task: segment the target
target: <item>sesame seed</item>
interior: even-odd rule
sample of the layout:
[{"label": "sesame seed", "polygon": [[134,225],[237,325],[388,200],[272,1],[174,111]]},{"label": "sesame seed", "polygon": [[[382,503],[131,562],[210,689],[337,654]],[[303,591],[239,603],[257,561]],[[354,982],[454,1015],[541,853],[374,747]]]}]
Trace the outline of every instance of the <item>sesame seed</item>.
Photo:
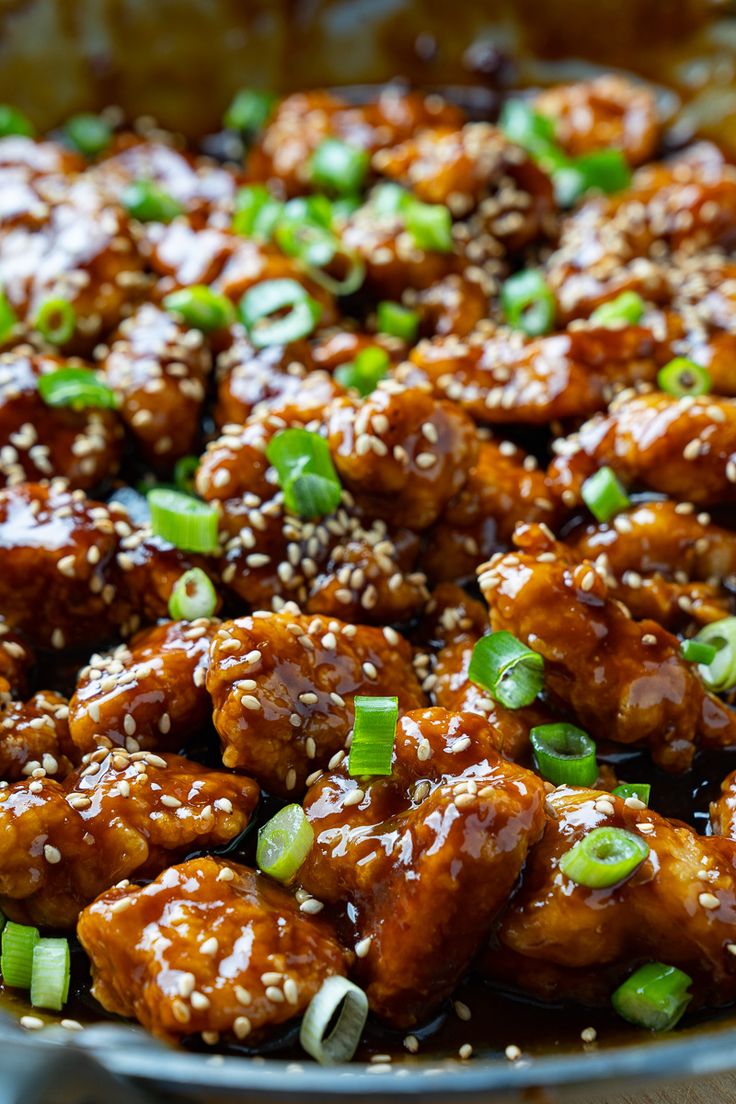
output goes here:
[{"label": "sesame seed", "polygon": [[308,914],[316,914],[322,911],[324,907],[324,903],[313,898],[309,898],[300,904],[299,908],[301,912]]},{"label": "sesame seed", "polygon": [[46,844],[43,849],[45,858],[48,863],[54,865],[60,863],[62,856],[60,850],[51,844]]},{"label": "sesame seed", "polygon": [[216,880],[224,882],[228,882],[233,880],[235,876],[235,872],[229,867],[222,867],[218,873]]},{"label": "sesame seed", "polygon": [[357,787],[356,789],[349,792],[345,797],[343,801],[343,806],[347,807],[360,804],[364,800],[365,794],[363,790]]},{"label": "sesame seed", "polygon": [[581,1032],[581,1038],[584,1043],[593,1043],[597,1038],[597,1030],[593,1027],[586,1027]]},{"label": "sesame seed", "polygon": [[472,1014],[470,1009],[467,1004],[459,1000],[453,1002],[454,1010],[459,1019],[465,1022],[471,1021]]},{"label": "sesame seed", "polygon": [[521,1050],[518,1046],[512,1044],[505,1047],[505,1056],[510,1061],[516,1061],[520,1058],[522,1053]]},{"label": "sesame seed", "polygon": [[245,1016],[237,1016],[233,1023],[233,1029],[234,1033],[238,1039],[244,1039],[251,1032],[251,1022],[249,1018]]},{"label": "sesame seed", "polygon": [[194,991],[191,995],[191,1004],[194,1009],[199,1010],[203,1010],[209,1008],[210,1004],[209,998],[204,994],[198,991]]},{"label": "sesame seed", "polygon": [[701,906],[708,910],[713,910],[720,907],[720,903],[719,898],[712,893],[708,892],[703,892],[699,894],[698,900]]},{"label": "sesame seed", "polygon": [[466,1060],[471,1057],[473,1052],[473,1048],[471,1044],[465,1043],[460,1047],[458,1052],[459,1056],[462,1060]]},{"label": "sesame seed", "polygon": [[419,1048],[419,1040],[413,1035],[407,1035],[403,1041],[403,1045],[408,1052],[414,1054],[418,1052]]},{"label": "sesame seed", "polygon": [[202,943],[199,948],[201,953],[208,956],[212,956],[216,954],[219,948],[219,943],[216,937],[211,936]]},{"label": "sesame seed", "polygon": [[354,950],[357,957],[362,958],[366,957],[369,952],[372,941],[372,937],[368,936],[358,942],[355,946]]},{"label": "sesame seed", "polygon": [[20,1025],[29,1030],[37,1030],[44,1027],[44,1021],[36,1016],[29,1015],[25,1015],[20,1018]]}]

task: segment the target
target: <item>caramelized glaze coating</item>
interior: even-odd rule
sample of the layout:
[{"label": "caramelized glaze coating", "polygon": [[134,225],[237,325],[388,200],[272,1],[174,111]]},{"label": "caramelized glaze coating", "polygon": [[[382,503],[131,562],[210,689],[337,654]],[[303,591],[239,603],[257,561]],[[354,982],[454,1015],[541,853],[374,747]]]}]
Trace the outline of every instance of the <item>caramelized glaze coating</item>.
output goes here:
[{"label": "caramelized glaze coating", "polygon": [[573,437],[555,442],[554,451],[558,454],[549,469],[550,487],[570,507],[579,503],[582,483],[601,466],[610,466],[626,486],[642,487],[702,506],[736,502],[736,401],[708,396],[678,398],[659,392],[636,396],[627,394],[612,404],[608,412],[591,419]]},{"label": "caramelized glaze coating", "polygon": [[436,393],[457,403],[479,423],[542,425],[558,419],[583,418],[605,408],[617,390],[638,382],[653,382],[659,368],[673,356],[668,342],[657,339],[647,326],[630,326],[619,329],[589,326],[530,340],[519,332],[501,329],[485,338],[481,332],[462,342],[453,336],[420,342],[410,353],[411,362],[432,385]]},{"label": "caramelized glaze coating", "polygon": [[[733,940],[733,911],[736,906],[736,853],[732,840],[702,837],[680,822],[671,822],[637,803],[597,791],[560,787],[546,799],[549,813],[543,839],[531,852],[521,888],[502,921],[495,941],[483,959],[485,971],[545,999],[571,998],[585,1003],[608,1004],[612,990],[641,963],[657,959],[682,969],[693,978],[696,1003],[722,1004],[733,1000],[736,978],[729,946]],[[649,856],[625,882],[607,889],[589,889],[575,884],[559,871],[559,858],[591,829],[604,826],[623,828],[643,838],[650,848]]]},{"label": "caramelized glaze coating", "polygon": [[123,321],[102,361],[102,370],[107,383],[118,394],[121,415],[146,460],[156,465],[170,465],[178,458],[194,451],[199,434],[199,426],[207,379],[211,366],[211,356],[200,331],[186,327],[167,312],[147,303]]},{"label": "caramelized glaze coating", "polygon": [[576,562],[539,527],[522,527],[516,537],[519,549],[479,568],[480,586],[489,604],[492,629],[508,631],[545,657],[545,690],[575,717],[594,738],[603,736],[616,742],[647,744],[656,763],[666,769],[677,771],[688,769],[697,744],[724,745],[736,743],[736,714],[704,689],[696,667],[680,657],[679,640],[653,621],[634,622],[626,610],[609,596],[607,585],[592,563]]},{"label": "caramelized glaze coating", "polygon": [[106,655],[93,655],[88,666],[80,670],[69,710],[69,726],[73,743],[83,752],[92,752],[104,736],[107,746],[124,746],[131,750],[180,750],[205,727],[211,712],[211,703],[205,687],[210,642],[220,622],[199,619],[194,621],[168,621],[138,633],[128,645],[122,644]]},{"label": "caramelized glaze coating", "polygon": [[81,757],[70,740],[68,720],[69,711],[67,699],[52,691],[39,691],[25,702],[3,701],[0,705],[0,778],[12,782],[37,771],[40,776],[64,778]]},{"label": "caramelized glaze coating", "polygon": [[0,618],[0,700],[10,700],[11,696],[24,696],[28,687],[28,675],[36,660],[34,651],[21,635],[12,631],[4,620]]},{"label": "caramelized glaze coating", "polygon": [[[150,526],[139,526],[121,539],[115,561],[116,577],[123,600],[125,617],[120,630],[127,637],[141,626],[169,616],[168,603],[175,584],[184,573],[193,567],[201,567],[217,586],[218,580],[216,565],[211,558],[183,552],[162,538],[153,535]],[[216,610],[220,605],[219,595]]]},{"label": "caramelized glaze coating", "polygon": [[449,502],[440,518],[427,534],[421,561],[422,567],[432,581],[473,578],[478,563],[500,549],[509,546],[515,526],[522,522],[542,522],[553,526],[559,519],[559,506],[549,495],[545,473],[539,467],[535,458],[527,455],[510,441],[480,440],[476,462],[460,492]]},{"label": "caramelized glaze coating", "polygon": [[636,618],[650,617],[669,628],[690,617],[703,624],[718,619],[730,612],[729,596],[723,585],[729,577],[736,577],[736,533],[713,524],[707,512],[696,512],[692,504],[666,500],[643,503],[620,512],[611,522],[587,524],[570,536],[566,541],[580,558],[594,561],[604,568],[610,592],[625,603]]},{"label": "caramelized glaze coating", "polygon": [[209,769],[178,756],[100,749],[89,757],[87,765],[68,776],[63,785],[46,778],[20,782],[0,792],[0,901],[5,914],[21,922],[57,928],[74,927],[80,909],[109,887],[127,877],[151,878],[175,860],[195,850],[226,845],[244,830],[257,803],[259,791],[252,779]]},{"label": "caramelized glaze coating", "polygon": [[86,499],[82,491],[69,491],[63,482],[55,481],[48,485],[28,483],[0,490],[0,608],[9,627],[23,631],[32,643],[57,649],[80,644],[92,645],[111,636],[123,618],[118,590],[110,578],[110,570],[120,534],[131,532],[124,511]]},{"label": "caramelized glaze coating", "polygon": [[280,613],[259,613],[222,624],[212,642],[207,684],[214,706],[213,721],[220,736],[225,766],[251,772],[268,792],[293,799],[303,793],[307,776],[326,767],[336,755],[343,758],[354,717],[354,695],[397,695],[402,709],[413,709],[426,702],[412,671],[410,647],[394,630],[352,625],[320,616],[306,616],[290,610]]},{"label": "caramelized glaze coating", "polygon": [[117,471],[120,458],[121,429],[115,411],[96,409],[75,410],[68,407],[51,407],[44,402],[38,390],[38,378],[65,366],[59,358],[34,353],[30,346],[22,345],[0,356],[0,483],[11,485],[58,476],[67,479],[73,488],[90,489]]},{"label": "caramelized glaze coating", "polygon": [[356,498],[363,509],[392,523],[423,530],[436,519],[444,506],[464,483],[477,451],[475,429],[470,419],[450,403],[438,401],[418,388],[405,389],[395,383],[383,383],[365,399],[337,399],[329,411],[328,436],[332,456],[342,483]]},{"label": "caramelized glaze coating", "polygon": [[233,1043],[260,1034],[302,1014],[327,977],[347,972],[348,958],[326,920],[303,913],[291,893],[266,877],[247,868],[207,856],[168,868],[152,883],[141,888],[124,885],[110,890],[85,909],[79,920],[78,936],[93,965],[93,994],[108,1011],[135,1018],[158,1037],[171,1042],[199,1032],[210,1045],[224,1035]]},{"label": "caramelized glaze coating", "polygon": [[554,122],[556,142],[572,157],[610,148],[621,150],[630,164],[636,166],[650,159],[656,152],[660,128],[656,100],[652,89],[614,74],[607,74],[590,80],[555,86],[538,93],[533,102],[534,109]]},{"label": "caramelized glaze coating", "polygon": [[513,886],[529,849],[543,831],[543,788],[536,776],[503,760],[498,754],[499,734],[479,716],[434,709],[411,712],[399,719],[390,778],[351,779],[344,764],[320,779],[308,792],[304,805],[317,839],[298,876],[303,887],[317,898],[345,909],[344,925],[356,947],[368,940],[368,951],[356,962],[356,974],[375,1012],[396,1027],[410,1027],[424,1018],[451,992]]}]

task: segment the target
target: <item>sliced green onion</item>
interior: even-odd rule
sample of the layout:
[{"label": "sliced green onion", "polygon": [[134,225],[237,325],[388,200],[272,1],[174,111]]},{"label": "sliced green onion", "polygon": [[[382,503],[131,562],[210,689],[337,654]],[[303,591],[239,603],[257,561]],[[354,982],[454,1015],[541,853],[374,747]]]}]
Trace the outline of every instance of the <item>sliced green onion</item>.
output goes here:
[{"label": "sliced green onion", "polygon": [[369,165],[369,156],[367,152],[336,138],[326,138],[317,148],[312,157],[310,167],[310,177],[313,184],[342,195],[358,192],[363,185]]},{"label": "sliced green onion", "polygon": [[452,252],[454,245],[452,231],[452,217],[448,208],[441,204],[428,204],[412,199],[404,202],[402,209],[405,226],[416,247],[424,251],[445,253]]},{"label": "sliced green onion", "polygon": [[278,432],[271,440],[266,449],[266,456],[277,472],[279,482],[287,509],[301,517],[320,517],[333,512],[341,502],[342,490],[326,441],[318,434],[299,428],[289,428]]},{"label": "sliced green onion", "polygon": [[631,169],[623,153],[616,149],[603,149],[576,157],[567,164],[560,166],[553,171],[553,178],[557,202],[562,207],[572,206],[582,195],[593,189],[608,194],[623,190],[630,184],[632,175]]},{"label": "sliced green onion", "polygon": [[237,92],[223,116],[223,122],[226,128],[244,133],[253,133],[262,130],[271,114],[277,98],[272,93],[251,89],[242,89]]},{"label": "sliced green onion", "polygon": [[195,474],[199,465],[199,458],[193,455],[190,455],[179,458],[176,462],[174,469],[174,481],[176,488],[190,494],[193,490]]},{"label": "sliced green onion", "polygon": [[[346,249],[338,237],[321,224],[305,219],[300,221],[288,220],[278,221],[274,233],[276,243],[283,252],[300,260],[308,273],[315,281],[335,295],[352,295],[362,285],[365,275],[365,266],[361,258],[355,253]],[[346,273],[340,280],[324,269],[333,262],[339,258]]]},{"label": "sliced green onion", "polygon": [[682,657],[689,662],[700,664],[707,667],[712,663],[716,656],[719,649],[714,645],[698,639],[688,639],[682,641],[680,647],[680,653]]},{"label": "sliced green onion", "polygon": [[554,123],[550,118],[535,111],[531,103],[521,99],[507,100],[501,112],[499,123],[500,128],[507,137],[534,154],[545,151],[550,147],[556,146],[556,140]]},{"label": "sliced green onion", "polygon": [[736,616],[731,616],[712,623],[704,627],[695,637],[695,641],[709,644],[717,649],[715,657],[709,664],[700,663],[699,672],[707,688],[718,693],[733,689],[736,685]]},{"label": "sliced green onion", "polygon": [[401,304],[390,301],[380,301],[377,307],[377,328],[379,332],[400,338],[410,344],[416,341],[420,321],[418,312],[405,307]]},{"label": "sliced green onion", "polygon": [[651,785],[643,783],[624,783],[614,788],[611,793],[624,799],[634,797],[641,801],[645,805],[649,804]]},{"label": "sliced green onion", "polygon": [[234,307],[228,298],[205,285],[193,285],[168,294],[163,300],[163,305],[166,310],[179,316],[187,326],[207,333],[223,328],[231,323],[235,316]]},{"label": "sliced green onion", "polygon": [[675,967],[656,962],[640,967],[612,994],[611,1001],[616,1012],[628,1022],[655,1031],[666,1031],[677,1025],[692,998],[688,990],[692,980],[687,974]]},{"label": "sliced green onion", "polygon": [[214,506],[194,497],[172,489],[156,487],[147,495],[153,533],[182,550],[205,553],[217,552],[218,514]]},{"label": "sliced green onion", "polygon": [[542,656],[522,643],[509,632],[499,631],[483,637],[475,644],[468,672],[468,679],[488,691],[494,699],[511,710],[530,705],[544,686],[544,662]]},{"label": "sliced green onion", "polygon": [[132,182],[123,189],[121,196],[122,205],[131,217],[141,222],[170,222],[183,212],[183,207],[170,195],[151,180],[141,179]]},{"label": "sliced green onion", "polygon": [[265,242],[270,241],[277,223],[283,214],[284,204],[273,197],[264,185],[254,184],[239,189],[235,198],[235,209],[231,228],[238,234]]},{"label": "sliced green onion", "polygon": [[598,778],[598,768],[595,742],[581,729],[569,723],[553,723],[534,727],[530,732],[530,738],[539,772],[543,778],[557,785],[563,784],[581,786],[591,786]]},{"label": "sliced green onion", "polygon": [[0,343],[5,342],[11,335],[18,322],[18,318],[5,293],[0,290]]},{"label": "sliced green onion", "polygon": [[595,889],[608,888],[617,885],[630,877],[647,857],[649,853],[649,846],[643,838],[623,829],[612,827],[602,827],[591,830],[560,858],[559,867],[563,874],[579,885]]},{"label": "sliced green onion", "polygon": [[680,397],[689,395],[698,396],[709,393],[712,387],[712,382],[710,374],[704,367],[685,357],[677,357],[672,360],[659,371],[657,377],[657,382],[659,389],[673,396]]},{"label": "sliced green onion", "polygon": [[340,365],[335,369],[334,376],[343,387],[356,389],[363,398],[371,393],[386,375],[390,367],[390,357],[385,350],[377,346],[371,346],[360,351],[353,361]]},{"label": "sliced green onion", "polygon": [[211,580],[201,568],[195,567],[185,572],[176,582],[172,590],[168,604],[169,615],[174,620],[192,620],[212,617],[217,606],[217,594]]},{"label": "sliced green onion", "polygon": [[101,116],[89,113],[83,113],[74,116],[68,120],[63,129],[67,141],[79,152],[89,159],[95,157],[107,149],[112,139],[113,129],[109,123]]},{"label": "sliced green onion", "polygon": [[72,303],[62,298],[53,298],[45,301],[40,305],[33,322],[34,329],[47,341],[56,345],[63,345],[71,339],[76,329],[76,313]]},{"label": "sliced green onion", "polygon": [[581,496],[590,511],[599,522],[605,522],[631,505],[630,500],[623,486],[612,469],[607,466],[603,466],[595,473],[585,480],[581,488]]},{"label": "sliced green onion", "polygon": [[501,305],[507,322],[514,329],[519,330],[530,336],[537,336],[548,333],[553,327],[556,313],[556,301],[541,272],[532,268],[516,273],[504,282],[501,291]]},{"label": "sliced green onion", "polygon": [[43,938],[36,943],[33,949],[30,994],[31,1003],[34,1007],[60,1011],[63,1007],[68,997],[70,981],[70,952],[68,940],[64,938]]},{"label": "sliced green onion", "polygon": [[300,1031],[300,1042],[304,1050],[322,1065],[333,1065],[350,1061],[358,1048],[368,1015],[368,999],[365,993],[352,982],[342,976],[334,975],[325,980],[317,994],[311,1000],[303,1019]]},{"label": "sliced green onion", "polygon": [[375,186],[370,195],[369,204],[371,209],[379,217],[392,217],[400,214],[407,200],[411,200],[410,194],[399,184],[392,182],[383,182]]},{"label": "sliced green onion", "polygon": [[390,775],[398,716],[398,697],[356,696],[354,700],[355,710],[354,731],[350,749],[349,762],[349,773],[351,777],[369,775]]},{"label": "sliced green onion", "polygon": [[294,878],[310,851],[314,841],[314,831],[301,806],[296,803],[284,807],[259,830],[256,857],[258,867],[265,873],[283,883],[288,883]]},{"label": "sliced green onion", "polygon": [[37,928],[8,921],[3,929],[0,958],[0,968],[5,986],[29,989],[31,984],[33,963],[33,951],[41,936]]},{"label": "sliced green onion", "polygon": [[640,321],[644,313],[645,305],[640,295],[633,291],[624,291],[613,299],[603,303],[592,312],[589,321],[593,324],[608,328],[626,325],[635,325]]},{"label": "sliced green onion", "polygon": [[19,136],[32,137],[35,132],[35,128],[27,116],[13,106],[5,104],[0,104],[0,138],[12,136]]},{"label": "sliced green onion", "polygon": [[61,368],[37,378],[37,386],[40,396],[47,405],[55,407],[114,409],[117,404],[116,395],[92,370],[84,368]]},{"label": "sliced green onion", "polygon": [[295,197],[282,206],[281,222],[299,225],[305,222],[318,225],[328,230],[332,230],[334,218],[335,202],[323,194],[315,194],[311,195]]},{"label": "sliced green onion", "polygon": [[[321,317],[323,307],[310,297],[302,285],[292,279],[284,278],[264,281],[254,285],[243,296],[238,307],[238,315],[252,342],[257,348],[273,345],[287,344],[311,333]],[[280,317],[278,312],[288,307],[292,309],[285,315]]]}]

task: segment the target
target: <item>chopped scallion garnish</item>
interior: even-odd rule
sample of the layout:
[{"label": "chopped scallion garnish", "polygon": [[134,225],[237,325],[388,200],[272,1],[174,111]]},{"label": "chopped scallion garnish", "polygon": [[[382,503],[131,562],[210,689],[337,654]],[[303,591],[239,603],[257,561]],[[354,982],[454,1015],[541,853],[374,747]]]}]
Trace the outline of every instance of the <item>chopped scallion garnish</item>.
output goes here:
[{"label": "chopped scallion garnish", "polygon": [[385,350],[377,346],[370,346],[357,353],[353,361],[340,365],[335,369],[334,376],[343,387],[356,389],[363,398],[371,393],[386,375],[390,366],[390,357]]},{"label": "chopped scallion garnish", "polygon": [[622,292],[614,298],[601,304],[591,314],[589,320],[591,324],[607,328],[616,328],[628,325],[635,325],[640,321],[644,313],[645,305],[640,295],[633,291],[628,290]]},{"label": "chopped scallion garnish", "polygon": [[205,553],[217,552],[218,514],[214,506],[194,497],[169,488],[156,487],[147,494],[153,533],[182,550]]},{"label": "chopped scallion garnish", "polygon": [[141,179],[132,182],[123,189],[121,196],[122,205],[131,217],[141,222],[158,222],[167,223],[171,221],[183,212],[182,205],[152,180]]},{"label": "chopped scallion garnish", "polygon": [[301,806],[297,804],[290,804],[279,811],[259,830],[256,857],[258,867],[265,873],[285,884],[292,881],[309,853],[314,841],[314,831]]},{"label": "chopped scallion garnish", "polygon": [[[311,333],[321,317],[323,307],[310,297],[302,285],[293,279],[284,278],[264,281],[254,285],[243,296],[238,307],[238,316],[245,327],[253,344],[258,348],[273,345],[287,344]],[[289,307],[285,316],[279,313]]]},{"label": "chopped scallion garnish", "polygon": [[313,184],[330,191],[343,195],[347,195],[358,192],[362,188],[369,165],[369,156],[367,152],[337,138],[325,138],[313,153],[310,165],[310,177]]},{"label": "chopped scallion garnish", "polygon": [[699,396],[709,393],[712,387],[712,379],[706,368],[685,357],[676,357],[658,371],[657,380],[658,387],[664,392],[679,398],[688,395]]},{"label": "chopped scallion garnish", "polygon": [[414,199],[404,201],[401,208],[406,229],[418,249],[429,252],[447,253],[452,252],[454,245],[452,231],[452,218],[449,208],[441,204],[427,204]]},{"label": "chopped scallion garnish", "polygon": [[557,201],[561,207],[570,207],[584,194],[593,189],[608,194],[623,190],[630,184],[632,175],[630,166],[622,152],[616,149],[602,149],[571,159],[568,164],[559,166],[553,173],[553,177]]},{"label": "chopped scallion garnish", "polygon": [[174,468],[174,481],[176,488],[186,493],[192,493],[194,489],[194,477],[199,465],[199,458],[193,455],[188,455],[179,458],[176,462]]},{"label": "chopped scallion garnish", "polygon": [[416,341],[420,321],[418,312],[392,301],[380,301],[377,307],[377,328],[379,332],[400,338],[410,344]]},{"label": "chopped scallion garnish", "polygon": [[284,212],[284,204],[273,197],[265,186],[260,184],[254,184],[240,188],[236,195],[232,229],[243,236],[266,242],[271,239],[276,225]]},{"label": "chopped scallion garnish", "polygon": [[68,997],[70,981],[70,948],[66,938],[42,938],[33,947],[32,974],[30,989],[30,1000],[34,1007],[60,1011],[63,1007]]},{"label": "chopped scallion garnish", "polygon": [[46,300],[40,305],[33,321],[33,327],[45,340],[55,345],[62,345],[68,342],[74,334],[76,327],[76,312],[73,306],[68,300],[59,297]]},{"label": "chopped scallion garnish", "polygon": [[112,139],[113,129],[109,123],[102,116],[90,113],[83,113],[74,116],[68,120],[63,129],[66,138],[70,145],[87,158],[94,158],[107,149]]},{"label": "chopped scallion garnish", "polygon": [[619,796],[623,799],[635,797],[645,805],[649,805],[651,786],[645,783],[622,783],[611,791],[613,795]]},{"label": "chopped scallion garnish", "polygon": [[613,470],[609,466],[604,466],[583,482],[581,489],[581,496],[590,511],[599,522],[606,522],[623,510],[630,506],[630,500],[623,486]]},{"label": "chopped scallion garnish", "polygon": [[530,738],[539,772],[543,778],[557,785],[563,784],[581,786],[591,786],[598,778],[598,768],[595,743],[583,730],[571,724],[561,722],[537,726],[530,730]]},{"label": "chopped scallion garnish", "polygon": [[4,343],[12,334],[18,322],[17,316],[4,291],[0,291],[0,343]]},{"label": "chopped scallion garnish", "polygon": [[716,648],[716,653],[710,663],[700,663],[699,671],[705,685],[711,690],[718,693],[727,691],[736,687],[736,616],[732,616],[710,623],[701,630],[694,639],[697,643],[704,643]]},{"label": "chopped scallion garnish", "polygon": [[368,1014],[368,999],[365,993],[352,982],[342,976],[334,975],[325,980],[320,989],[310,1002],[301,1025],[300,1040],[302,1046],[315,1060],[324,1065],[332,1065],[351,1061],[359,1045]]},{"label": "chopped scallion garnish", "polygon": [[493,698],[508,708],[515,709],[530,705],[544,686],[544,662],[542,656],[525,645],[508,632],[500,631],[483,637],[475,644],[468,672],[468,679],[488,691]]},{"label": "chopped scallion garnish", "polygon": [[195,567],[182,574],[173,587],[168,604],[169,615],[174,620],[192,620],[212,617],[217,607],[217,594],[211,580],[201,568]]},{"label": "chopped scallion garnish", "polygon": [[355,707],[354,733],[351,744],[348,769],[351,777],[370,775],[390,775],[398,715],[398,697],[388,697],[356,696],[354,701]]},{"label": "chopped scallion garnish", "polygon": [[556,301],[541,272],[535,269],[529,269],[517,273],[506,280],[501,288],[501,305],[507,322],[514,329],[521,331],[529,336],[539,336],[547,333],[553,328],[556,312]]},{"label": "chopped scallion garnish", "polygon": [[33,951],[41,936],[37,928],[8,921],[3,929],[0,958],[0,969],[2,973],[3,983],[7,986],[26,989],[30,988],[33,968]]},{"label": "chopped scallion garnish", "polygon": [[295,427],[279,431],[272,439],[266,449],[266,456],[276,470],[287,509],[301,517],[319,517],[333,512],[341,502],[342,490],[326,440],[316,433]]},{"label": "chopped scallion garnish", "polygon": [[173,292],[163,298],[163,305],[166,310],[179,316],[187,326],[207,333],[223,328],[231,323],[235,316],[234,307],[228,298],[205,285],[193,285]]},{"label": "chopped scallion garnish", "polygon": [[242,89],[237,92],[224,114],[223,121],[225,128],[251,134],[262,130],[271,114],[277,98],[271,93],[253,89]]},{"label": "chopped scallion garnish", "polygon": [[15,136],[33,137],[35,129],[30,120],[19,109],[7,104],[0,104],[0,138]]},{"label": "chopped scallion garnish", "polygon": [[680,648],[680,652],[683,658],[689,662],[701,664],[707,667],[711,664],[716,657],[718,648],[714,645],[698,639],[687,639],[682,641]]},{"label": "chopped scallion garnish", "polygon": [[642,837],[626,830],[614,827],[601,827],[592,830],[561,856],[559,863],[560,871],[577,884],[594,889],[610,888],[628,879],[648,856],[650,847]]},{"label": "chopped scallion garnish", "polygon": [[665,1031],[674,1027],[682,1017],[691,999],[691,995],[688,991],[692,980],[687,974],[675,967],[656,962],[639,967],[612,995],[611,1000],[616,1012],[630,1023],[655,1031]]},{"label": "chopped scallion garnish", "polygon": [[92,370],[84,368],[61,368],[38,377],[37,386],[40,396],[47,405],[55,407],[114,409],[117,404],[115,394]]}]

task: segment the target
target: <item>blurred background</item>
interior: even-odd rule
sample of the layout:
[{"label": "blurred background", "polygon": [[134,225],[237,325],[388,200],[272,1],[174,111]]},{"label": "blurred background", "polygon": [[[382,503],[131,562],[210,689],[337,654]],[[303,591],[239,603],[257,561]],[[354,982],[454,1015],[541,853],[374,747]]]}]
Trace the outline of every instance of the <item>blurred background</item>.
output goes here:
[{"label": "blurred background", "polygon": [[736,152],[736,4],[718,0],[461,0],[448,4],[446,0],[0,0],[0,101],[12,102],[30,114],[39,127],[48,128],[80,110],[119,103],[130,117],[154,114],[163,125],[194,136],[214,129],[234,91],[243,85],[284,91],[327,84],[350,85],[401,78],[422,86],[474,85],[491,105],[495,89],[513,84],[536,84],[601,67],[621,67],[675,88],[682,103],[672,102],[678,127],[714,131]]}]

